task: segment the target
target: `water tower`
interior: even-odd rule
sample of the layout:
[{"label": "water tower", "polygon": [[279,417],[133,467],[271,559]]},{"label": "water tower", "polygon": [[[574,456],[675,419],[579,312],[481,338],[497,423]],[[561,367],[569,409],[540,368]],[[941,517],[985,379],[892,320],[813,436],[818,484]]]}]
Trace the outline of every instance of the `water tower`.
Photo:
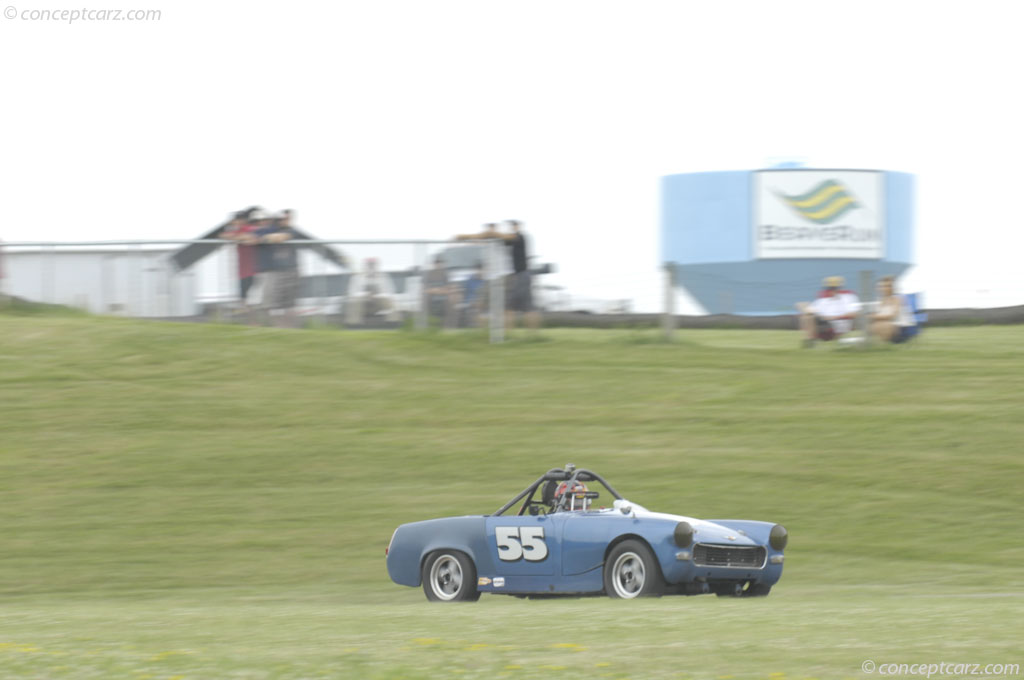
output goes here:
[{"label": "water tower", "polygon": [[913,264],[914,176],[905,173],[879,170],[825,169],[779,167],[763,170],[690,173],[663,176],[661,189],[662,209],[661,241],[662,261],[675,264],[675,281],[710,313],[765,314],[792,313],[794,302],[812,298],[825,276],[842,275],[848,288],[858,289],[861,272],[870,271],[875,278],[886,275],[898,276]]}]

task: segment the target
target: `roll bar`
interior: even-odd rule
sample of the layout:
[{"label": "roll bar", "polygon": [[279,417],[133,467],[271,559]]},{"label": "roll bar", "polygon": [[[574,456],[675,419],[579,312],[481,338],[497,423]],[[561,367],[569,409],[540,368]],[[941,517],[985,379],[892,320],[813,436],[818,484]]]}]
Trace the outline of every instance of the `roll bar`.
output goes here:
[{"label": "roll bar", "polygon": [[510,500],[492,515],[497,516],[501,515],[528,495],[532,501],[533,495],[542,484],[549,481],[569,482],[570,488],[573,482],[587,482],[596,481],[602,484],[612,495],[615,499],[623,500],[622,496],[602,477],[595,472],[585,469],[578,469],[570,463],[565,469],[557,468],[551,469]]}]

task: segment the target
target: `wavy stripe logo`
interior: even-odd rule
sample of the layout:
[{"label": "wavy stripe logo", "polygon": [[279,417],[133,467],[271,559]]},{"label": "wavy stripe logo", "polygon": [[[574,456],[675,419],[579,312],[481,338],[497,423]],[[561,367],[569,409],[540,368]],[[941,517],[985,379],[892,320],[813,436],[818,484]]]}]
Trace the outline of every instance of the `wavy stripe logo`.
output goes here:
[{"label": "wavy stripe logo", "polygon": [[830,224],[852,210],[861,206],[849,190],[840,183],[834,180],[825,180],[804,194],[791,196],[775,190],[776,196],[800,216],[809,221],[819,224]]}]

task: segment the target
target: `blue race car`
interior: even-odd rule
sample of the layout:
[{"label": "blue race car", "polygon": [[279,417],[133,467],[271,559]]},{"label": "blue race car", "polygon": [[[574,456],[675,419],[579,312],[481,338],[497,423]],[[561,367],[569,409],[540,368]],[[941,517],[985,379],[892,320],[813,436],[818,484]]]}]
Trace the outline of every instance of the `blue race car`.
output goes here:
[{"label": "blue race car", "polygon": [[[483,592],[530,596],[606,594],[611,597],[629,599],[641,596],[714,593],[720,596],[766,596],[781,576],[788,535],[784,526],[767,522],[740,520],[701,520],[684,516],[652,512],[625,499],[599,474],[567,464],[565,469],[551,469],[491,515],[453,517],[403,524],[396,529],[386,551],[387,572],[396,583],[413,587],[422,585],[428,601],[476,601]],[[611,508],[594,509],[593,502],[601,496],[595,485],[600,484],[614,500]]]}]

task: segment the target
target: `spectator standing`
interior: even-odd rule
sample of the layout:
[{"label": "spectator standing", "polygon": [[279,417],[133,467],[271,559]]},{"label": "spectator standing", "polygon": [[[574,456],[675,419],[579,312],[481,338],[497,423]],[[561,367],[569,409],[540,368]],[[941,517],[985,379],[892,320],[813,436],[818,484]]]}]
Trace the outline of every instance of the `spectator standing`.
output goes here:
[{"label": "spectator standing", "polygon": [[298,248],[288,242],[297,237],[291,223],[293,215],[291,210],[285,210],[274,219],[261,224],[252,232],[255,239],[258,277],[262,290],[261,307],[275,326],[296,327],[295,304],[298,293],[299,282],[298,261]]},{"label": "spectator standing", "polygon": [[220,234],[221,238],[236,242],[237,267],[240,299],[245,303],[257,272],[255,242],[253,232],[258,228],[253,218],[260,218],[260,211],[256,207],[235,213],[228,225]]},{"label": "spectator standing", "polygon": [[495,224],[486,224],[482,233],[457,235],[456,240],[478,240],[499,239],[503,241],[508,253],[511,272],[506,278],[506,328],[511,329],[515,328],[517,315],[522,314],[525,324],[533,330],[537,330],[541,322],[540,314],[535,308],[533,300],[532,281],[532,274],[529,267],[528,241],[522,229],[522,223],[516,220],[507,220],[509,231],[500,232]]},{"label": "spectator standing", "polygon": [[799,318],[804,347],[813,347],[816,341],[830,341],[838,338],[853,329],[853,321],[860,310],[860,301],[852,291],[842,289],[844,281],[840,276],[825,277],[823,282],[824,288],[812,303],[800,302],[795,305],[800,312]]},{"label": "spectator standing", "polygon": [[540,324],[540,314],[534,307],[532,287],[532,275],[530,271],[527,241],[520,222],[516,220],[508,220],[509,232],[503,235],[506,245],[510,250],[511,260],[513,272],[509,280],[506,310],[506,327],[510,329],[516,327],[516,314],[522,314],[526,325],[536,331]]}]

